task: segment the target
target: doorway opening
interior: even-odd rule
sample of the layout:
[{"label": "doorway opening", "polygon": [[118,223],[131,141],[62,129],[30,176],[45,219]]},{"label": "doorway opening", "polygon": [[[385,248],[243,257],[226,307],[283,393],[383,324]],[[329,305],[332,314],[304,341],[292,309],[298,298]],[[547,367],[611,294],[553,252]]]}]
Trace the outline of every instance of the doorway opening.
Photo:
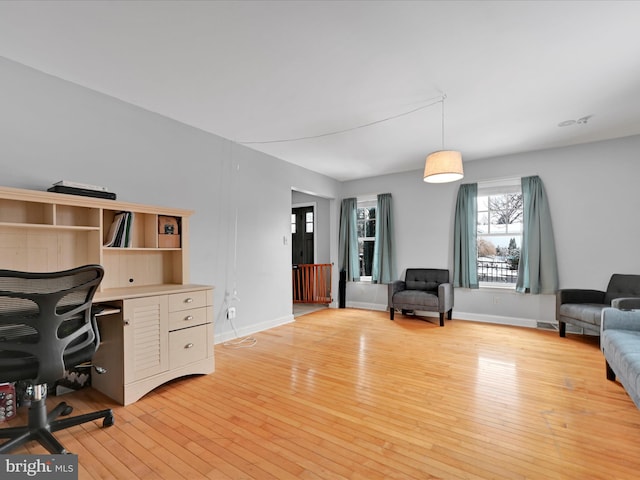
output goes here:
[{"label": "doorway opening", "polygon": [[292,193],[291,224],[292,303],[292,310],[295,317],[326,308],[331,302],[331,274],[332,266],[329,262],[329,200],[294,191]]}]

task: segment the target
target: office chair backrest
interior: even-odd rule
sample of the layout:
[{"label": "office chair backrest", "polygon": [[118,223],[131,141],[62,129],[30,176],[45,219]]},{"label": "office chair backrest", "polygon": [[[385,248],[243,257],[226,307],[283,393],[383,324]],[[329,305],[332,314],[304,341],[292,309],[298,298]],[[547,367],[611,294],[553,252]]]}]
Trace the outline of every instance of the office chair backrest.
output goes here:
[{"label": "office chair backrest", "polygon": [[66,366],[90,360],[99,343],[99,336],[95,318],[91,313],[93,297],[104,275],[104,269],[99,265],[89,265],[59,272],[35,273],[6,270],[0,270],[0,383],[21,380],[31,380],[33,384],[52,383],[63,378]]}]

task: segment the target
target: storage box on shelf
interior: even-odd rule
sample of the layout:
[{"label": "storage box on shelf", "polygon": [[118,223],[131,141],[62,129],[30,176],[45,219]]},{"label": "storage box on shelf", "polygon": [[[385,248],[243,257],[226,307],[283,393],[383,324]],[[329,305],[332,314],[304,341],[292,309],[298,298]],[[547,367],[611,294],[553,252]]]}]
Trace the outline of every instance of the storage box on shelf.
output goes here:
[{"label": "storage box on shelf", "polygon": [[[123,404],[131,403],[160,384],[183,375],[214,372],[212,287],[189,284],[189,217],[193,212],[189,210],[151,206],[96,198],[0,187],[0,268],[30,271],[57,271],[94,263],[103,265],[106,274],[94,301],[114,307],[110,314],[100,317],[103,342],[96,357],[109,372],[94,378],[94,387]],[[117,214],[124,211],[132,213],[129,247],[107,247],[110,228]],[[161,246],[158,222],[159,217],[174,217],[180,228],[179,243],[168,247]],[[157,357],[158,365],[150,364],[148,347]],[[153,335],[146,333],[148,327],[155,331]]]}]

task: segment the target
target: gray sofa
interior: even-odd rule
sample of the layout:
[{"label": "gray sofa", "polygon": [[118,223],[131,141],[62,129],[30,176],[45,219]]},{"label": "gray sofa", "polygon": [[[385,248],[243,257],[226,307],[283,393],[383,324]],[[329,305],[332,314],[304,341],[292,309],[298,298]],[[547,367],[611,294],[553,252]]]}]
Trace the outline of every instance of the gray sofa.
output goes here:
[{"label": "gray sofa", "polygon": [[390,319],[394,321],[394,313],[397,308],[404,314],[413,313],[417,311],[430,311],[439,312],[440,326],[444,326],[444,318],[445,312],[451,320],[454,299],[453,287],[449,280],[449,271],[445,269],[411,268],[406,270],[404,281],[395,281],[388,285],[388,304],[390,311]]},{"label": "gray sofa", "polygon": [[612,274],[606,291],[583,289],[561,289],[556,294],[556,317],[559,327],[559,333],[561,337],[565,336],[567,323],[581,327],[586,331],[596,334],[600,334],[600,329],[602,310],[607,307],[613,307],[623,309],[636,308],[640,294],[640,275],[624,274]]},{"label": "gray sofa", "polygon": [[606,378],[612,381],[618,379],[638,408],[640,408],[640,311],[624,311],[613,308],[606,308],[602,310],[600,345],[606,361]]}]

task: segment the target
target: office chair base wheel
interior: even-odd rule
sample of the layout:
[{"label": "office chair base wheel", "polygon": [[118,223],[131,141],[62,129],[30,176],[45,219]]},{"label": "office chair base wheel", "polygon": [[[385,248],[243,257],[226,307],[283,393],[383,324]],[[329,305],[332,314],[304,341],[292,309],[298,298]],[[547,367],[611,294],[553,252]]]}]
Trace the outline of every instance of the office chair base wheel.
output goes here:
[{"label": "office chair base wheel", "polygon": [[103,427],[108,427],[114,425],[115,421],[113,414],[109,414],[111,415],[106,416],[103,421]]},{"label": "office chair base wheel", "polygon": [[60,416],[65,416],[70,415],[73,411],[73,407],[65,403],[64,405],[64,409],[61,411]]}]

